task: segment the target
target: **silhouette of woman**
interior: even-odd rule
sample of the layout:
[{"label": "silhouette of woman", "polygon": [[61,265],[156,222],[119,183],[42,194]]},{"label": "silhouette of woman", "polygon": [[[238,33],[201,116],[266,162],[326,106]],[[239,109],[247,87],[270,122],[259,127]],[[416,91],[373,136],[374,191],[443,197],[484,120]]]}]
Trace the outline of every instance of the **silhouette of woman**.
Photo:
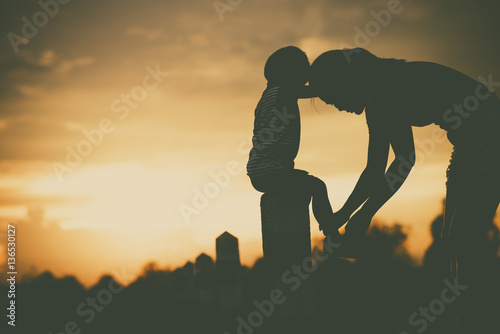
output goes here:
[{"label": "silhouette of woman", "polygon": [[[460,328],[466,332],[489,333],[487,324],[498,311],[498,301],[490,300],[487,291],[487,275],[491,262],[485,258],[486,231],[494,216],[500,200],[500,101],[493,88],[474,80],[460,72],[439,64],[428,62],[408,62],[404,60],[380,58],[361,48],[328,51],[318,57],[311,66],[310,86],[322,101],[343,110],[360,116],[364,110],[369,130],[369,143],[367,164],[348,200],[335,215],[335,221],[331,229],[336,229],[347,223],[344,238],[352,239],[366,232],[374,215],[401,186],[414,164],[416,159],[412,126],[422,127],[433,123],[446,130],[449,141],[455,146],[447,173],[447,192],[442,236],[451,251],[452,277],[468,290],[460,300]],[[396,157],[386,171],[390,145]]]}]

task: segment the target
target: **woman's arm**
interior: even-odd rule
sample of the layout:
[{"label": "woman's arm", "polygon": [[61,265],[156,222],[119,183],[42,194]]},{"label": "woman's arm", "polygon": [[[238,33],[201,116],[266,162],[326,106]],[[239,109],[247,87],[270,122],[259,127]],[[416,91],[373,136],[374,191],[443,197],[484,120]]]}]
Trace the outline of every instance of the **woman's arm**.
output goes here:
[{"label": "woman's arm", "polygon": [[395,158],[382,178],[378,177],[374,177],[371,184],[366,186],[369,188],[369,197],[360,210],[353,215],[346,227],[346,233],[358,235],[364,234],[367,230],[375,213],[397,192],[406,179],[415,162],[415,153],[412,129],[410,125],[403,126],[399,125],[397,128],[391,131],[390,140],[395,156]]},{"label": "woman's arm", "polygon": [[367,214],[373,217],[378,210],[397,192],[406,179],[415,163],[415,150],[412,129],[410,125],[408,125],[391,131],[391,143],[395,156],[393,161],[387,170],[384,176],[384,182],[372,192],[369,199],[366,202],[361,209],[363,211]]},{"label": "woman's arm", "polygon": [[371,128],[369,138],[368,158],[366,167],[362,173],[354,189],[346,202],[343,206],[337,213],[339,217],[342,221],[340,225],[341,227],[350,217],[370,196],[373,190],[377,185],[384,182],[384,175],[387,164],[388,155],[390,143],[390,139],[387,132],[382,129]]}]

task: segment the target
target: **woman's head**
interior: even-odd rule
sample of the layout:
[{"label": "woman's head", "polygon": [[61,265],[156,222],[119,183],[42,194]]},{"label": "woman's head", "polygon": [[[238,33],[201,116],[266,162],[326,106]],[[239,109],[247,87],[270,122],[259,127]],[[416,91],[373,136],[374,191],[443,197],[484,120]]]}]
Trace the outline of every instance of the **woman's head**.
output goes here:
[{"label": "woman's head", "polygon": [[357,48],[355,49],[333,50],[324,53],[317,58],[311,66],[310,84],[317,93],[320,99],[326,103],[335,105],[340,110],[345,110],[360,115],[365,108],[371,96],[370,87],[370,82],[381,59],[364,49]]},{"label": "woman's head", "polygon": [[282,85],[301,86],[305,85],[309,80],[310,68],[310,64],[306,54],[299,48],[293,46],[289,46],[280,49],[273,53],[268,59],[265,65],[264,74],[267,80],[271,84]]}]

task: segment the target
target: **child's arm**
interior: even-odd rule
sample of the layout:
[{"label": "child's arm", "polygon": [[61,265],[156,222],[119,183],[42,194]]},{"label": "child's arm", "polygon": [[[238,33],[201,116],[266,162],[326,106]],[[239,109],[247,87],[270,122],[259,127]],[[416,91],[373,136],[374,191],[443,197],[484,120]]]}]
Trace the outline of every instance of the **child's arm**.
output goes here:
[{"label": "child's arm", "polygon": [[318,95],[310,86],[306,85],[306,86],[301,87],[298,92],[298,98],[301,99],[307,99],[309,98],[318,97]]}]

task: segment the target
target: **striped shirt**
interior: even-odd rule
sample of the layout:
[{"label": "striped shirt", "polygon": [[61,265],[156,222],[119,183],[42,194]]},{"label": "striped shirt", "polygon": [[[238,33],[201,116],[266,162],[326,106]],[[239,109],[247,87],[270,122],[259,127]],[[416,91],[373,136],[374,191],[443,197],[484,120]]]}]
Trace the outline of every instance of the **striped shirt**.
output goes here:
[{"label": "striped shirt", "polygon": [[253,146],[250,152],[249,159],[247,166],[247,174],[252,178],[275,174],[283,170],[292,170],[294,167],[294,160],[298,153],[300,138],[300,116],[296,98],[288,96],[282,87],[268,87],[264,92],[255,110],[255,118],[252,142]]}]

